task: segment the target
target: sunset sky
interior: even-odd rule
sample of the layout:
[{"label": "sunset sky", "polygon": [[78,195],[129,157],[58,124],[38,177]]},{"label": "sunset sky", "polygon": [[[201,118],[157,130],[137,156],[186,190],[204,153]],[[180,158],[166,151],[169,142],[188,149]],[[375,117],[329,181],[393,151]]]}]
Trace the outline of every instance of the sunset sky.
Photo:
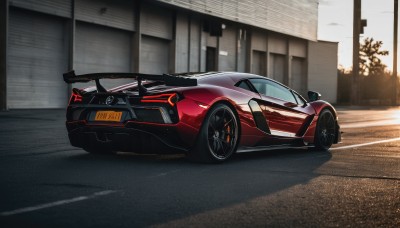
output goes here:
[{"label": "sunset sky", "polygon": [[[332,41],[339,42],[339,47],[338,60],[339,64],[346,68],[352,67],[352,41],[353,9],[353,0],[319,0],[319,13],[318,36],[318,40]],[[361,42],[366,37],[371,37],[377,40],[383,41],[383,50],[389,50],[389,56],[382,57],[383,63],[388,66],[389,70],[392,71],[393,53],[393,14],[394,0],[362,0],[362,19],[367,19],[368,24],[360,38]]]}]

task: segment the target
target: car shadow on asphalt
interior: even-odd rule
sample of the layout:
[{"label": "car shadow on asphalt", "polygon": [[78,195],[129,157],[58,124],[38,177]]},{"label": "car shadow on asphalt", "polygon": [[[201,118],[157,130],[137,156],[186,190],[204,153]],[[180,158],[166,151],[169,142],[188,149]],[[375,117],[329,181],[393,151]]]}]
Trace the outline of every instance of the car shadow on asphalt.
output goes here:
[{"label": "car shadow on asphalt", "polygon": [[328,151],[318,151],[303,149],[280,149],[278,150],[273,150],[252,152],[240,153],[234,155],[227,161],[220,163],[200,163],[187,161],[184,154],[141,154],[126,152],[119,152],[111,154],[93,154],[87,153],[82,150],[82,153],[72,155],[68,158],[75,160],[101,161],[130,162],[134,163],[137,162],[144,163],[183,164],[196,166],[200,165],[204,166],[211,165],[224,165],[250,162],[254,160],[269,160],[273,159],[294,160],[312,158],[318,157],[319,158],[330,159],[332,154]]},{"label": "car shadow on asphalt", "polygon": [[[68,155],[68,164],[74,163],[74,173],[79,171],[79,175],[94,182],[107,182],[109,186],[118,186],[118,190],[123,192],[123,199],[119,206],[130,213],[121,213],[120,218],[133,226],[145,227],[155,225],[163,225],[170,226],[190,224],[190,219],[194,217],[201,217],[215,211],[223,211],[229,208],[245,205],[249,202],[257,201],[260,197],[265,198],[275,193],[284,191],[294,186],[305,184],[321,175],[316,170],[330,160],[332,156],[330,152],[299,150],[291,149],[238,154],[228,161],[224,163],[216,165],[193,163],[186,161],[183,155],[146,155],[123,153],[112,155],[94,155],[81,152]],[[150,211],[155,216],[148,216]],[[136,214],[133,219],[131,214]],[[110,209],[109,213],[114,213]]]}]

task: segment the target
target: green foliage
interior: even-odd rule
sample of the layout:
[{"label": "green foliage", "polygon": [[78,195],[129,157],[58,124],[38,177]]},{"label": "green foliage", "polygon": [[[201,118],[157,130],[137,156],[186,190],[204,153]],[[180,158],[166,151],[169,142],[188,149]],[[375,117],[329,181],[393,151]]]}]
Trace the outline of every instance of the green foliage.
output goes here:
[{"label": "green foliage", "polygon": [[373,38],[365,38],[363,43],[360,44],[360,50],[359,54],[360,58],[360,75],[371,76],[376,76],[383,75],[385,70],[387,66],[383,64],[380,58],[380,56],[385,56],[389,54],[390,53],[386,50],[381,50],[383,42],[381,41],[376,41],[375,42]]},{"label": "green foliage", "polygon": [[[383,42],[381,41],[376,41],[372,38],[365,38],[363,42],[360,46],[359,58],[360,62],[360,74],[368,77],[359,77],[361,104],[389,105],[391,101],[391,89],[393,85],[392,76],[388,70],[386,65],[382,63],[380,57],[389,55],[389,52],[385,50],[381,50]],[[345,104],[350,104],[351,98],[350,96],[352,87],[351,88],[353,74],[351,69],[338,68],[338,103]]]}]

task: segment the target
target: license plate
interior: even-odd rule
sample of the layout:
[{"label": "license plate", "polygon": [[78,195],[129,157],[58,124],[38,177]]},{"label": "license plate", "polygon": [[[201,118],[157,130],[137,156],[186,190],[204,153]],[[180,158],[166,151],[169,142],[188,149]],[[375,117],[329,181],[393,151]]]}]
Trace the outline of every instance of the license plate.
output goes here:
[{"label": "license plate", "polygon": [[122,116],[122,112],[110,111],[98,111],[96,112],[95,121],[109,121],[120,122]]}]

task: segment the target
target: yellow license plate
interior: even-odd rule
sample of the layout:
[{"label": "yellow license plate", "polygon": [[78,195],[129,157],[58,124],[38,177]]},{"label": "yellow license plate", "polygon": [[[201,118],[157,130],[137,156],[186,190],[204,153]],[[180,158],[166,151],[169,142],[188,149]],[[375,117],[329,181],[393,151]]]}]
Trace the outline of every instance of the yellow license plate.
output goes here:
[{"label": "yellow license plate", "polygon": [[98,111],[96,112],[95,121],[111,121],[120,122],[122,116],[122,112],[110,111]]}]

